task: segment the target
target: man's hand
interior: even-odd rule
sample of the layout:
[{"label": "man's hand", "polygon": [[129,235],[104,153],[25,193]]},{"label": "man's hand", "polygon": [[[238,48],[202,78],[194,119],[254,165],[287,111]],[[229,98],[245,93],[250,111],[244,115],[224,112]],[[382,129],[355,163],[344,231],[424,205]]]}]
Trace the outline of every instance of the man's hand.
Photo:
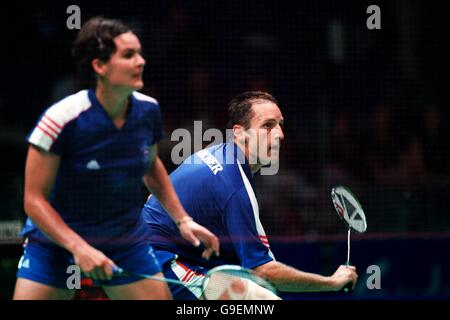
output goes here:
[{"label": "man's hand", "polygon": [[185,239],[195,246],[198,247],[201,241],[205,245],[206,249],[203,251],[202,256],[205,259],[209,260],[212,254],[214,253],[219,257],[219,241],[217,237],[206,228],[198,224],[189,216],[185,216],[176,223],[182,236]]},{"label": "man's hand", "polygon": [[356,284],[358,276],[356,272],[356,267],[352,266],[341,265],[330,278],[331,282],[332,290],[337,291],[341,290],[343,287],[349,283],[352,283],[352,290],[353,290]]}]

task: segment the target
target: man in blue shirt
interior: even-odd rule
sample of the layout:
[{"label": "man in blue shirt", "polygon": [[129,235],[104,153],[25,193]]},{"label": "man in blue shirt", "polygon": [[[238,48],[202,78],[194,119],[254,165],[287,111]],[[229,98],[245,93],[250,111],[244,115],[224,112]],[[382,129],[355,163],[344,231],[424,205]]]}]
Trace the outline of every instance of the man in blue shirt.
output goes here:
[{"label": "man in blue shirt", "polygon": [[[213,267],[225,264],[236,264],[256,271],[268,279],[281,291],[299,292],[310,291],[336,291],[342,288],[348,283],[356,284],[357,276],[354,266],[340,266],[332,276],[328,277],[301,271],[276,261],[260,219],[258,204],[252,185],[253,175],[267,165],[277,168],[280,146],[284,136],[282,128],[283,116],[274,97],[264,92],[244,92],[229,103],[227,128],[233,130],[233,141],[208,148],[200,151],[186,159],[170,176],[172,182],[182,204],[195,220],[205,226],[219,237],[221,244],[220,257],[213,257],[209,260],[202,259],[202,249],[193,247],[180,237],[176,224],[169,219],[165,211],[156,198],[150,197],[143,209],[143,216],[151,231],[150,240],[166,277],[181,280],[187,284],[195,282]],[[169,285],[175,299],[199,299],[202,295],[202,289],[192,286]]]}]

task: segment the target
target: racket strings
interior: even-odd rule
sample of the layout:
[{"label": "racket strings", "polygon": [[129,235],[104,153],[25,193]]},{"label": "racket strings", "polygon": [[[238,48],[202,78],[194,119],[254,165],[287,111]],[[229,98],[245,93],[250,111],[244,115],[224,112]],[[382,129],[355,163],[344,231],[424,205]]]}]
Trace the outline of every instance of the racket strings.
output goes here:
[{"label": "racket strings", "polygon": [[190,279],[186,283],[186,279],[177,280],[153,275],[140,274],[124,270],[118,267],[114,268],[114,275],[120,277],[136,277],[161,281],[168,283],[194,288],[201,288],[203,292],[203,298],[207,300],[278,300],[279,298],[276,294],[276,290],[269,282],[255,274],[250,270],[237,266],[225,265],[211,269],[205,276]]},{"label": "racket strings", "polygon": [[245,270],[220,270],[210,274],[209,278],[205,284],[204,295],[207,300],[243,300],[266,299],[272,299],[277,296],[272,293],[276,291],[267,281]]},{"label": "racket strings", "polygon": [[243,276],[235,273],[231,273],[224,271],[219,271],[211,274],[206,285],[204,292],[205,297],[209,300],[239,300],[244,299],[248,289],[247,279],[241,277]]}]

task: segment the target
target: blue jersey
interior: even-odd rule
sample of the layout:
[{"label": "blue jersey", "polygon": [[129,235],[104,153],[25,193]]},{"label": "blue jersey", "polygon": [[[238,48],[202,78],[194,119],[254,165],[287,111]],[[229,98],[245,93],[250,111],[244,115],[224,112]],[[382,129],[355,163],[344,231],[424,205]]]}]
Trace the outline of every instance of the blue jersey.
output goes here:
[{"label": "blue jersey", "polygon": [[[270,250],[269,243],[259,218],[258,204],[252,186],[253,177],[249,166],[246,162],[240,149],[232,142],[211,147],[200,151],[186,159],[170,176],[171,181],[184,207],[197,223],[207,228],[220,238],[220,258],[215,257],[208,261],[201,258],[202,248],[196,248],[181,237],[177,227],[167,214],[155,197],[150,197],[143,209],[143,216],[150,229],[150,241],[155,250],[163,250],[171,252],[186,260],[201,266],[211,267],[223,264],[237,264],[251,269],[275,259]],[[159,261],[163,264],[167,261]]]},{"label": "blue jersey", "polygon": [[[64,99],[48,108],[43,114],[27,139],[29,143],[61,157],[60,167],[49,200],[66,223],[89,242],[98,244],[125,241],[133,237],[122,238],[131,232],[135,236],[139,235],[138,229],[144,229],[140,213],[142,206],[143,187],[142,178],[149,167],[151,157],[150,149],[162,136],[160,108],[156,100],[135,91],[130,98],[130,105],[126,122],[119,130],[97,99],[93,89],[81,91]],[[22,233],[27,237],[42,240],[46,239],[29,218]]]}]

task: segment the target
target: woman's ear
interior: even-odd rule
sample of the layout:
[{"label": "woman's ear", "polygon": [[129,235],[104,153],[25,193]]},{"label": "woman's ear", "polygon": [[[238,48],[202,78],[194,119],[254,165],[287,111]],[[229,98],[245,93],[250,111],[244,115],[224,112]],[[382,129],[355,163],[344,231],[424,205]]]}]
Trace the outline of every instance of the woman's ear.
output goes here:
[{"label": "woman's ear", "polygon": [[96,74],[102,77],[106,74],[106,64],[99,59],[100,58],[96,58],[92,60],[91,64],[93,69]]}]

